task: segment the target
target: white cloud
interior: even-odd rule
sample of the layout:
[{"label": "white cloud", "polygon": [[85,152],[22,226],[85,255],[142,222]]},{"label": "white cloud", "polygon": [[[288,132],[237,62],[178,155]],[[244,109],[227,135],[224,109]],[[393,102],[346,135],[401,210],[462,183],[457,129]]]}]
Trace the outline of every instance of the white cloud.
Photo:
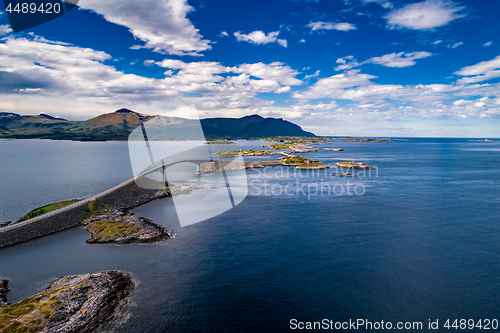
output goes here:
[{"label": "white cloud", "polygon": [[405,28],[417,30],[426,30],[433,29],[447,25],[452,21],[466,16],[467,15],[458,13],[466,7],[456,6],[458,5],[451,1],[445,0],[426,0],[426,1],[410,4],[398,9],[394,10],[385,16],[390,26],[394,28]]},{"label": "white cloud", "polygon": [[333,30],[346,31],[353,30],[357,29],[356,26],[350,23],[342,22],[344,23],[324,22],[313,22],[306,25],[313,30],[311,31],[320,30]]},{"label": "white cloud", "polygon": [[[169,59],[153,63],[166,69],[164,79],[157,79],[122,73],[104,62],[112,60],[111,56],[103,52],[73,46],[61,45],[55,42],[26,39],[6,38],[0,42],[0,72],[2,76],[0,83],[0,98],[2,109],[20,113],[35,112],[55,113],[72,119],[85,118],[124,107],[151,114],[158,114],[182,105],[197,104],[201,110],[206,110],[213,115],[219,112],[246,115],[250,110],[263,109],[273,104],[273,101],[259,99],[257,93],[283,93],[291,91],[290,85],[301,85],[302,81],[294,77],[299,73],[283,63],[276,62],[268,64],[261,63],[245,64],[234,67],[226,67],[217,62],[204,61],[187,63],[179,60]],[[151,60],[144,63],[151,65]]]},{"label": "white cloud", "polygon": [[320,70],[317,70],[314,74],[310,75],[306,75],[304,78],[304,80],[309,78],[318,77],[320,73]]},{"label": "white cloud", "polygon": [[298,42],[301,43],[305,43],[306,42],[305,39],[302,39]]},{"label": "white cloud", "polygon": [[277,39],[277,43],[286,48],[287,48],[287,40],[281,39]]},{"label": "white cloud", "polygon": [[222,31],[219,35],[219,36],[224,37],[230,36],[229,35],[226,31]]},{"label": "white cloud", "polygon": [[265,44],[277,42],[279,44],[284,47],[287,47],[287,41],[283,39],[276,39],[280,32],[279,31],[271,32],[266,35],[263,31],[257,30],[259,31],[254,31],[248,34],[243,34],[237,30],[234,34],[238,41],[245,41],[256,44]]},{"label": "white cloud", "polygon": [[310,86],[307,90],[301,92],[297,92],[292,96],[297,99],[306,99],[329,98],[338,98],[344,89],[357,86],[370,85],[370,78],[375,78],[377,77],[366,74],[360,74],[358,70],[352,70],[345,73],[332,76],[333,77],[319,79],[314,85]]},{"label": "white cloud", "polygon": [[366,63],[372,63],[381,65],[387,67],[396,67],[400,68],[405,67],[412,66],[416,64],[415,60],[425,58],[431,56],[432,54],[428,52],[424,51],[420,52],[404,53],[406,52],[394,53],[389,54],[379,57],[374,57],[366,61]]},{"label": "white cloud", "polygon": [[299,73],[283,63],[279,62],[274,62],[269,64],[265,64],[261,62],[257,63],[251,64],[241,64],[236,68],[232,68],[231,71],[238,73],[244,73],[252,76],[257,77],[262,79],[273,80],[284,85],[294,86],[301,85],[303,82],[295,77]]},{"label": "white cloud", "polygon": [[286,87],[282,87],[274,91],[274,92],[278,94],[282,93],[289,92],[291,91],[291,87],[289,86],[284,86]]},{"label": "white cloud", "polygon": [[162,53],[178,55],[192,55],[199,56],[201,52],[211,49],[210,41],[203,39],[203,37],[186,16],[189,12],[193,11],[193,7],[188,4],[186,0],[143,0],[139,1],[131,0],[86,0],[79,3],[80,8],[91,10],[102,15],[106,20],[119,25],[127,27],[136,38],[145,42],[144,47]]},{"label": "white cloud", "polygon": [[454,73],[455,75],[466,76],[456,81],[458,82],[456,83],[463,84],[480,82],[494,78],[500,77],[500,55],[493,59],[488,61],[484,61],[474,65],[464,67],[460,70]]},{"label": "white cloud", "polygon": [[0,36],[3,36],[8,34],[12,32],[11,28],[7,25],[0,25]]},{"label": "white cloud", "polygon": [[347,61],[341,58],[338,58],[336,61],[336,63],[345,64],[346,62]]},{"label": "white cloud", "polygon": [[450,48],[454,49],[464,44],[463,42],[458,42],[451,44],[447,45],[448,48]]},{"label": "white cloud", "polygon": [[483,44],[482,45],[482,46],[487,47],[491,46],[493,43],[494,42],[490,41],[488,42],[487,42]]},{"label": "white cloud", "polygon": [[434,45],[436,45],[442,43],[442,40],[437,40],[432,43]]}]

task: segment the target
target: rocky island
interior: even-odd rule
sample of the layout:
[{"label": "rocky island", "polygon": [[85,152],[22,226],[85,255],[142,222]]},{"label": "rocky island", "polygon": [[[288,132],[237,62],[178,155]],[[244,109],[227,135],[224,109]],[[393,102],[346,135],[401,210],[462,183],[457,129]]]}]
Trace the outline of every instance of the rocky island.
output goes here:
[{"label": "rocky island", "polygon": [[15,304],[6,305],[0,308],[0,331],[5,333],[26,332],[42,332],[46,333],[59,332],[80,332],[85,333],[95,331],[98,327],[107,323],[114,317],[118,306],[123,306],[126,298],[135,288],[135,284],[129,274],[118,271],[108,271],[92,274],[73,275],[61,278],[52,283],[49,288]]},{"label": "rocky island", "polygon": [[373,169],[373,167],[368,166],[363,163],[357,162],[359,163],[355,163],[350,161],[342,161],[344,162],[340,162],[336,163],[336,166],[343,168],[358,169]]},{"label": "rocky island", "polygon": [[297,169],[325,169],[329,168],[328,166],[315,160],[300,157],[296,156],[298,157],[291,157],[284,160],[282,162],[283,165],[289,165],[296,166]]},{"label": "rocky island", "polygon": [[84,228],[93,235],[86,243],[109,243],[118,244],[141,243],[150,243],[166,241],[174,236],[174,233],[158,225],[154,224],[151,220],[126,214],[117,210],[113,210],[105,214],[87,219],[84,223]]},{"label": "rocky island", "polygon": [[[269,151],[259,150],[247,149],[249,150],[242,150],[241,152],[241,156],[255,156],[274,155],[278,155],[281,153]],[[217,152],[214,154],[220,157],[235,157],[240,155],[240,151],[235,150],[233,151],[223,151]]]}]

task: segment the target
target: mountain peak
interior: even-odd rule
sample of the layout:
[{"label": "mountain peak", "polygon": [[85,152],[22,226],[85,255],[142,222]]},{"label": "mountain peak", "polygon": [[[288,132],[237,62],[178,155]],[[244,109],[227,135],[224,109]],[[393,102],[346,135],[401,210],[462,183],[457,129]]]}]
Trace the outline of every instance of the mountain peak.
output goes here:
[{"label": "mountain peak", "polygon": [[135,112],[125,108],[121,108],[123,109],[120,109],[114,112],[117,113],[121,114],[132,113],[137,113]]}]

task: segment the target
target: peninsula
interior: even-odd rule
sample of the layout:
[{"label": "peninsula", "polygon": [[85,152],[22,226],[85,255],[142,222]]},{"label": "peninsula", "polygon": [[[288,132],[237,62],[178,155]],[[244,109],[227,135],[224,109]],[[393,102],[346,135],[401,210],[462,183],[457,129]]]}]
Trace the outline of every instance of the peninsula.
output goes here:
[{"label": "peninsula", "polygon": [[[126,298],[135,288],[135,283],[129,274],[118,271],[109,271],[92,274],[72,275],[61,278],[53,282],[49,288],[15,304],[1,303],[1,293],[0,297],[0,332],[10,333],[21,332],[92,332],[112,319],[123,304]],[[0,294],[2,284],[0,280]]]}]

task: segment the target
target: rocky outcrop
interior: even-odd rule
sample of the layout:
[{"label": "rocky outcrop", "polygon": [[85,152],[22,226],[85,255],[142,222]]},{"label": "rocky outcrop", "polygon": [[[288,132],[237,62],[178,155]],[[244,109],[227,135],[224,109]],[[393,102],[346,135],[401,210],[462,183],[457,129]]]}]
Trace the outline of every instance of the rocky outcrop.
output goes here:
[{"label": "rocky outcrop", "polygon": [[338,148],[323,148],[323,150],[338,151],[344,151],[344,149]]},{"label": "rocky outcrop", "polygon": [[7,301],[7,297],[6,297],[10,290],[8,287],[8,280],[4,280],[0,279],[0,308],[5,306],[8,305]]},{"label": "rocky outcrop", "polygon": [[356,175],[354,174],[348,173],[345,173],[341,174],[332,174],[332,176],[341,177],[356,177]]},{"label": "rocky outcrop", "polygon": [[4,310],[0,319],[0,332],[41,332],[45,333],[64,332],[86,333],[95,331],[98,327],[107,323],[112,319],[116,312],[117,307],[124,304],[124,300],[136,286],[129,274],[118,271],[108,271],[99,273],[68,276],[57,280],[46,290],[15,304],[8,305]]},{"label": "rocky outcrop", "polygon": [[336,166],[343,168],[362,169],[373,169],[373,167],[368,166],[363,163],[357,162],[359,163],[356,163],[348,161],[344,161],[342,162],[336,163]]},{"label": "rocky outcrop", "polygon": [[305,164],[296,166],[296,169],[315,170],[320,169],[326,169],[330,168],[328,166],[321,163],[315,163],[313,164]]},{"label": "rocky outcrop", "polygon": [[169,239],[173,237],[174,233],[169,231],[162,227],[153,223],[152,221],[144,218],[125,214],[116,210],[114,210],[106,214],[96,217],[88,219],[85,223],[85,229],[90,232],[93,236],[86,242],[91,243],[109,243],[118,244],[141,243],[148,243],[161,242]]}]

